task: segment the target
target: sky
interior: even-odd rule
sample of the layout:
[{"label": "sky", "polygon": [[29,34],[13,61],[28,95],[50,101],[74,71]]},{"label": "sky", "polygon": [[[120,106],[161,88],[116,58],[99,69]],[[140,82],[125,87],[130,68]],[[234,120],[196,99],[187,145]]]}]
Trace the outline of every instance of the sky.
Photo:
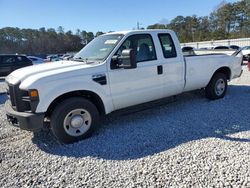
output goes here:
[{"label": "sky", "polygon": [[[139,22],[141,27],[145,28],[149,25],[161,22],[165,23],[179,15],[186,16],[192,15],[203,16],[209,15],[223,0],[189,0],[187,1],[173,0],[98,0],[22,0],[0,0],[0,28],[7,27],[13,27],[39,29],[41,27],[58,29],[58,26],[62,26],[66,31],[70,30],[74,32],[78,29],[95,32],[100,31],[106,32],[111,31],[130,30],[137,27],[137,22]],[[225,2],[235,2],[238,0],[228,0]]]}]

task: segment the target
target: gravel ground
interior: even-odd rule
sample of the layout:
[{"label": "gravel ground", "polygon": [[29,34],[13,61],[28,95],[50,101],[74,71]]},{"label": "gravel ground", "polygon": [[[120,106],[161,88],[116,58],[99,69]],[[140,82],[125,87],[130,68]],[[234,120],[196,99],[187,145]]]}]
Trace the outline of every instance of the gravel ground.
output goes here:
[{"label": "gravel ground", "polygon": [[250,117],[249,113],[250,101],[250,74],[245,67],[242,77],[231,82],[227,94],[224,99],[209,102],[204,96],[203,92],[199,91],[180,95],[175,102],[162,102],[147,109],[131,113],[110,115],[104,120],[100,129],[90,138],[81,142],[70,145],[61,145],[47,132],[33,133],[22,131],[11,126],[6,122],[3,108],[3,104],[6,99],[6,95],[0,95],[0,187],[105,187],[250,187]]}]

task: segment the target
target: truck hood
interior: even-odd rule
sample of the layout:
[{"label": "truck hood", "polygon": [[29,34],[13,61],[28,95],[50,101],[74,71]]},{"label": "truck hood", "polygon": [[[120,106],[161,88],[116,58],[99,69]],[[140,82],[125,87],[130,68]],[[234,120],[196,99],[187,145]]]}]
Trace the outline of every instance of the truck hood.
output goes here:
[{"label": "truck hood", "polygon": [[67,72],[77,70],[84,68],[92,67],[94,65],[92,64],[87,64],[82,62],[72,61],[60,61],[56,62],[50,63],[45,63],[37,65],[30,66],[16,70],[6,77],[6,81],[9,83],[14,84],[18,84],[16,83],[21,82],[24,80],[29,77],[33,77],[33,79],[36,75],[40,77],[43,75],[45,76],[58,74],[63,72]]}]

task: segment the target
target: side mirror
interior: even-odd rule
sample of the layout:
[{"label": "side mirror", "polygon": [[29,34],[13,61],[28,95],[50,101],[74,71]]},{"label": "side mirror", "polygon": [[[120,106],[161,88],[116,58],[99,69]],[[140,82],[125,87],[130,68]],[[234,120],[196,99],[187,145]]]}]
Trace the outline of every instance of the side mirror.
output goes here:
[{"label": "side mirror", "polygon": [[111,67],[112,69],[119,68],[129,69],[133,69],[137,67],[135,52],[133,49],[126,49],[122,51],[122,55],[120,56],[116,56],[112,57]]}]

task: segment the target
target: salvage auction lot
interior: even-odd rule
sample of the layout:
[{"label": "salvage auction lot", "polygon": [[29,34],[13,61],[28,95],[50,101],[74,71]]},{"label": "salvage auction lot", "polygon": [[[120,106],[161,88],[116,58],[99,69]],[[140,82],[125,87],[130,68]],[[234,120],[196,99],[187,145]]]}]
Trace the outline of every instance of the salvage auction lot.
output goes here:
[{"label": "salvage auction lot", "polygon": [[171,102],[163,101],[142,110],[110,115],[104,119],[100,129],[90,138],[71,145],[61,145],[47,132],[33,133],[20,130],[9,125],[5,118],[4,110],[5,94],[0,94],[0,187],[19,187],[24,186],[47,187],[57,186],[66,187],[145,187],[152,186],[159,187],[164,186],[168,187],[197,186],[237,186],[250,187],[250,77],[250,72],[244,67],[243,76],[230,82],[227,95],[222,100],[210,101],[205,98],[202,90],[177,96],[176,100]]}]

